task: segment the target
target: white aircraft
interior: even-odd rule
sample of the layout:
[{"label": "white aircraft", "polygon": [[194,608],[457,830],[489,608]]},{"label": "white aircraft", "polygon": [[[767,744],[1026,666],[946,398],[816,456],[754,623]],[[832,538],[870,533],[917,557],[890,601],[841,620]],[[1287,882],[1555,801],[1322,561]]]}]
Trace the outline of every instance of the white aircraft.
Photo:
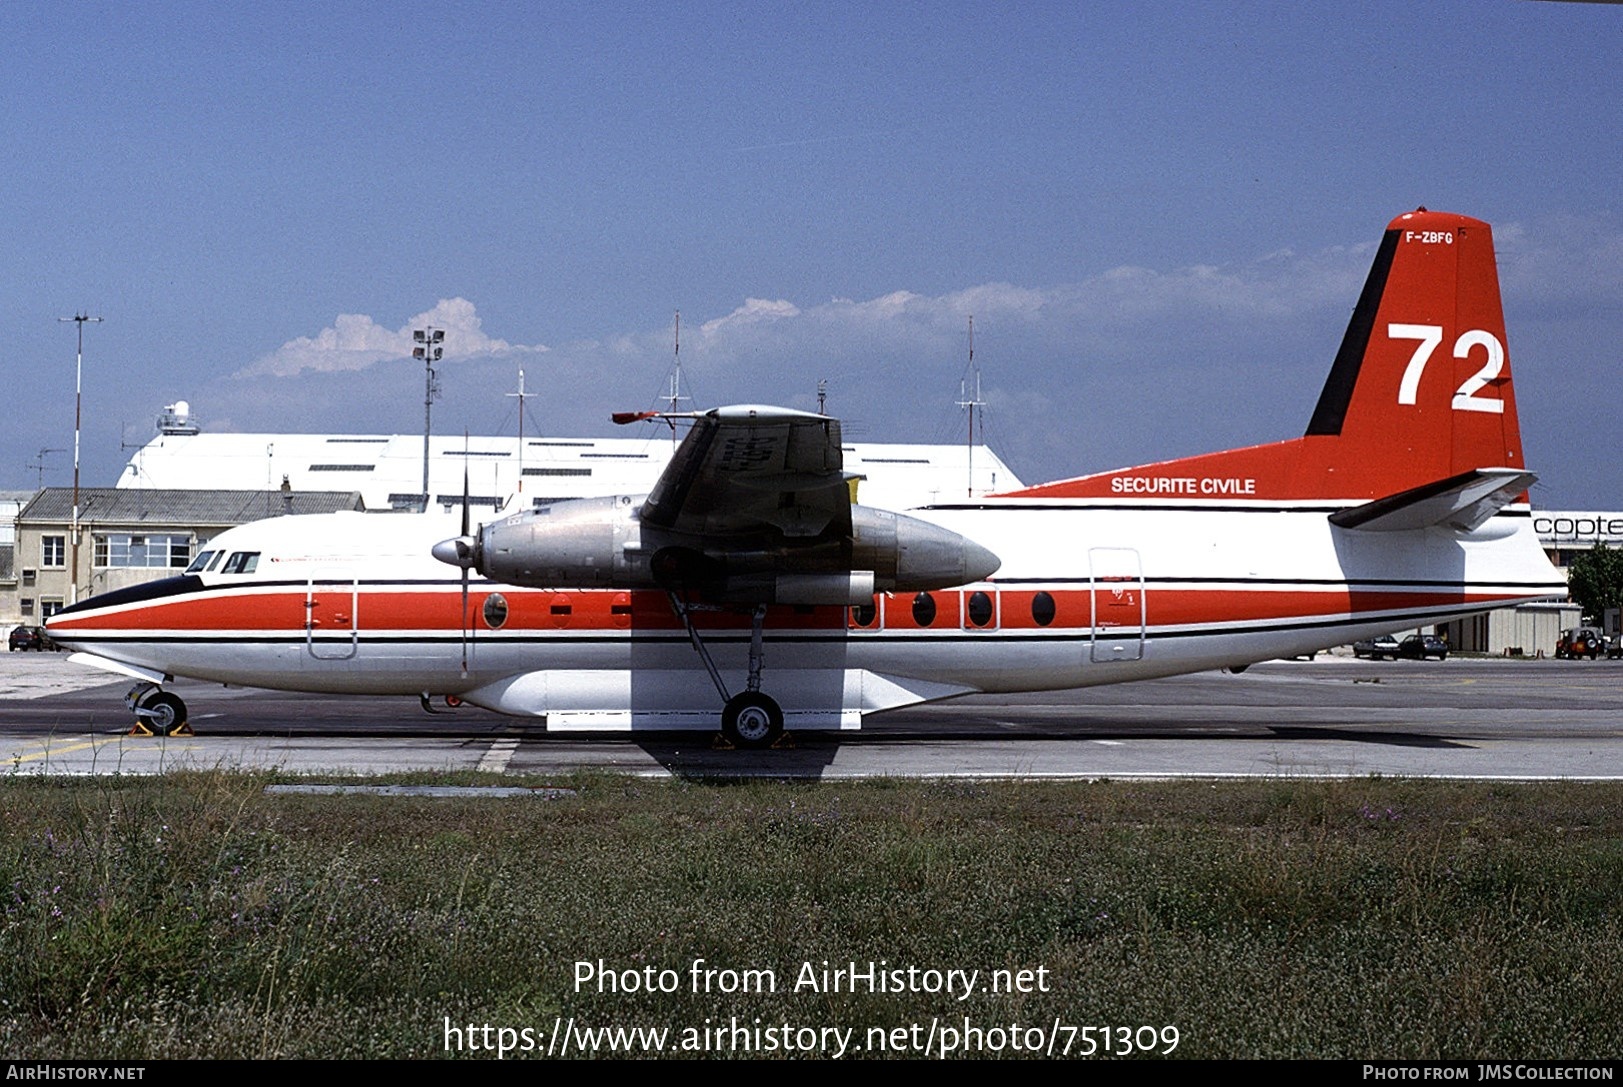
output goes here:
[{"label": "white aircraft", "polygon": [[442,516],[350,513],[275,518],[220,533],[182,576],[90,598],[53,616],[48,630],[80,659],[138,679],[127,700],[141,722],[160,735],[185,725],[186,706],[161,685],[179,677],[286,690],[441,698],[544,720],[549,730],[714,729],[745,746],[770,745],[787,724],[810,729],[857,729],[866,713],[957,695],[1079,687],[1251,664],[1567,591],[1533,534],[1490,229],[1478,220],[1420,209],[1391,222],[1305,435],[1293,440],[1083,476],[983,498],[887,513],[852,503],[836,419],[774,407],[732,407],[684,416],[693,423],[651,493],[553,502],[469,528],[466,502],[459,531]]}]

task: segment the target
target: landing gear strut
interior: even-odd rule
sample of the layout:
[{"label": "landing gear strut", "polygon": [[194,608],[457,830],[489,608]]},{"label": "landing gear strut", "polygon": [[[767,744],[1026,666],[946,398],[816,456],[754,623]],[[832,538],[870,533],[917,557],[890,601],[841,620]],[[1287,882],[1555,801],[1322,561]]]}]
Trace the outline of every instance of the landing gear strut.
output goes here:
[{"label": "landing gear strut", "polygon": [[713,683],[725,704],[722,715],[722,730],[728,741],[741,748],[763,748],[772,746],[781,737],[783,730],[783,711],[775,700],[760,691],[762,673],[764,668],[763,631],[766,605],[757,605],[753,612],[748,674],[745,691],[735,696],[730,695],[706,646],[693,625],[690,612],[697,609],[672,592],[669,596],[673,609],[681,620]]},{"label": "landing gear strut", "polygon": [[161,691],[155,684],[138,682],[125,696],[126,705],[135,713],[136,719],[130,735],[193,735],[189,726],[187,709],[183,700],[174,694]]}]

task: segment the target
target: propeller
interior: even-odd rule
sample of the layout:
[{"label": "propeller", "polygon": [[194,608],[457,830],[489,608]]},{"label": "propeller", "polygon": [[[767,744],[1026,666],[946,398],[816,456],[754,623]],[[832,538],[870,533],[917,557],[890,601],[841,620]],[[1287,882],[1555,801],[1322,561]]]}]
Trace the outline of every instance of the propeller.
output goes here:
[{"label": "propeller", "polygon": [[461,674],[464,679],[468,674],[469,645],[473,632],[469,619],[469,571],[478,564],[479,540],[471,534],[470,515],[470,490],[468,460],[465,455],[460,531],[457,537],[436,543],[430,550],[436,560],[461,568]]},{"label": "propeller", "polygon": [[[470,562],[459,564],[461,568],[461,625],[462,633],[461,656],[461,677],[465,679],[468,674],[469,643],[471,632],[468,607],[469,585],[472,548],[468,548]],[[469,539],[470,525],[469,467],[467,453],[467,436],[465,432],[464,471],[460,531],[457,541],[458,558],[462,557],[462,541]]]}]

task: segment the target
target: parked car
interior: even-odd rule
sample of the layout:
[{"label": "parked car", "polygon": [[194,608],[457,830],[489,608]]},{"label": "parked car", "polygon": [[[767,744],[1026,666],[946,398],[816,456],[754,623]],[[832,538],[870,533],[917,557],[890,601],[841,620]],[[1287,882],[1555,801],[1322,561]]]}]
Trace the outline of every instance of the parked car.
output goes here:
[{"label": "parked car", "polygon": [[1447,658],[1449,650],[1448,643],[1441,638],[1431,635],[1414,634],[1407,637],[1398,645],[1398,655],[1406,659],[1421,660],[1432,657],[1442,660]]},{"label": "parked car", "polygon": [[14,628],[9,635],[9,651],[30,650],[42,651],[47,650],[55,651],[59,648],[43,627],[35,625],[21,625]]},{"label": "parked car", "polygon": [[1562,631],[1555,648],[1555,657],[1562,659],[1577,659],[1586,657],[1592,661],[1604,653],[1609,657],[1613,656],[1607,645],[1608,640],[1598,629],[1591,627],[1578,627]]},{"label": "parked car", "polygon": [[1370,639],[1356,641],[1353,646],[1354,657],[1367,657],[1372,660],[1396,659],[1399,654],[1400,647],[1398,641],[1390,635],[1383,635]]}]

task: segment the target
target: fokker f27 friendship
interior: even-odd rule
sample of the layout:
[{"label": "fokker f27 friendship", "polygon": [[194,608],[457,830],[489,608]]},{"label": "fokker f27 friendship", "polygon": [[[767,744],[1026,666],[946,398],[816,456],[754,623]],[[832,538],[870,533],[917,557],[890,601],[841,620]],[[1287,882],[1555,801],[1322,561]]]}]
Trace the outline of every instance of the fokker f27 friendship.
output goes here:
[{"label": "fokker f27 friendship", "polygon": [[1566,591],[1533,534],[1491,234],[1486,222],[1420,209],[1390,223],[1304,436],[1291,440],[1107,472],[896,513],[853,503],[836,419],[777,407],[741,406],[690,414],[691,426],[650,493],[560,501],[469,526],[448,539],[445,517],[351,514],[280,517],[220,533],[181,576],[84,600],[51,618],[50,635],[87,661],[139,680],[128,700],[138,717],[159,734],[183,725],[187,708],[161,685],[178,677],[285,690],[432,697],[540,719],[555,730],[722,729],[737,745],[770,745],[784,728],[857,729],[866,713],[963,694],[1079,687],[1246,665]]}]

